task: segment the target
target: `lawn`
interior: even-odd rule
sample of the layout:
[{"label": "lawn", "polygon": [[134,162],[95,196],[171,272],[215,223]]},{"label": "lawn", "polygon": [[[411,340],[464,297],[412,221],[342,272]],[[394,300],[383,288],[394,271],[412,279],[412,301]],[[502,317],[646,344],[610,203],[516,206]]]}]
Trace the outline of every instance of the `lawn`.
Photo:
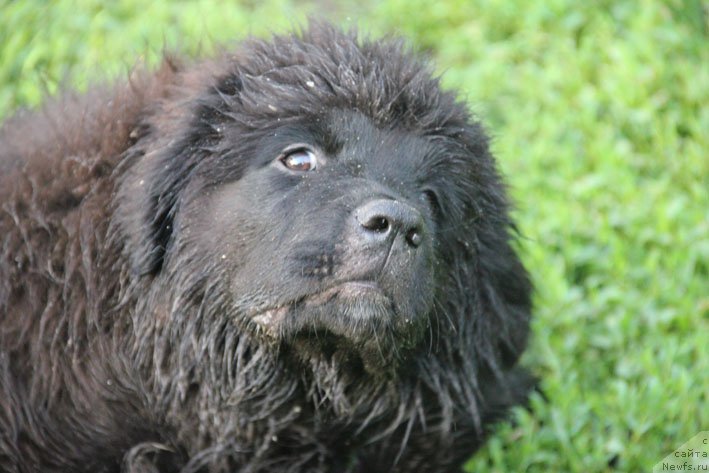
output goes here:
[{"label": "lawn", "polygon": [[0,0],[0,118],[20,107],[35,106],[62,87],[85,88],[89,80],[125,75],[139,59],[154,64],[164,47],[190,53],[208,53],[216,43],[301,25],[309,12],[318,12],[347,27],[357,26],[374,34],[396,33],[433,58],[446,86],[457,89],[494,136],[494,150],[518,208],[514,211],[523,235],[518,247],[536,283],[534,336],[524,362],[541,376],[544,396],[534,395],[530,409],[515,411],[513,424],[501,424],[488,445],[467,464],[470,472],[562,472],[649,471],[666,455],[709,425],[709,6],[700,0],[653,1],[481,0],[438,1],[408,0],[309,3],[302,1],[183,2],[129,0],[118,4],[98,1],[54,2]]}]

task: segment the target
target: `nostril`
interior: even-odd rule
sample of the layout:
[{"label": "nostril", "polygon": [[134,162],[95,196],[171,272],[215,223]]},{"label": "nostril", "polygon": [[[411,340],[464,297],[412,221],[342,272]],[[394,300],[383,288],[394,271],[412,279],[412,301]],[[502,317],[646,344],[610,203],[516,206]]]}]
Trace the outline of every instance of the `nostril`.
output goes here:
[{"label": "nostril", "polygon": [[389,228],[390,224],[388,218],[381,216],[377,215],[373,216],[363,223],[361,225],[366,229],[372,231],[381,233],[386,232]]},{"label": "nostril", "polygon": [[415,228],[409,231],[406,235],[406,240],[409,245],[415,248],[421,245],[422,240],[422,236],[419,230]]}]

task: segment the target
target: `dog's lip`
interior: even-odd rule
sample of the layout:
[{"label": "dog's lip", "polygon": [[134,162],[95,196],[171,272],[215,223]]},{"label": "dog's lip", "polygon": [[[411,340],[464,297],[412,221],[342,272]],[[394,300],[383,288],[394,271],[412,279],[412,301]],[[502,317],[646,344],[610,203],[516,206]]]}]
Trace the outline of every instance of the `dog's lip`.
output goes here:
[{"label": "dog's lip", "polygon": [[[320,291],[302,296],[296,302],[325,302],[335,295],[340,295],[351,296],[371,292],[377,292],[384,295],[379,283],[370,279],[353,279],[338,282]],[[291,305],[292,303],[285,304],[285,306]]]},{"label": "dog's lip", "polygon": [[372,291],[383,292],[380,286],[377,282],[370,280],[352,280],[337,284],[323,292],[334,292],[338,290]]},{"label": "dog's lip", "polygon": [[252,316],[252,320],[258,324],[264,326],[270,326],[283,319],[292,307],[297,304],[304,303],[325,303],[337,295],[341,295],[345,297],[354,297],[370,293],[371,295],[387,298],[380,286],[376,281],[368,279],[352,279],[354,280],[341,281],[320,291],[303,295],[294,300],[267,309],[261,310]]}]

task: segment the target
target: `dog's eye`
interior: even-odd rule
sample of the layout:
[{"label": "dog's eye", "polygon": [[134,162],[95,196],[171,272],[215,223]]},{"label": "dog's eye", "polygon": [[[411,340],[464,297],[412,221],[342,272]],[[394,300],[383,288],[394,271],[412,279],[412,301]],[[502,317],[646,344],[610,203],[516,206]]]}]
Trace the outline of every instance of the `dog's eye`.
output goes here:
[{"label": "dog's eye", "polygon": [[293,171],[313,171],[317,166],[317,159],[314,152],[306,148],[298,148],[290,151],[286,151],[280,159],[281,163],[287,168]]}]

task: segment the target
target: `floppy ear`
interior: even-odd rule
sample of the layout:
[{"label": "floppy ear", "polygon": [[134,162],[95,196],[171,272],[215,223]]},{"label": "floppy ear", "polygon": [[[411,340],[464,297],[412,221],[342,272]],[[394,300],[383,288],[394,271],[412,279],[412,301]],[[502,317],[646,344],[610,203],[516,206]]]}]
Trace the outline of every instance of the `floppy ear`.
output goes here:
[{"label": "floppy ear", "polygon": [[477,222],[474,229],[476,254],[474,260],[479,301],[478,330],[489,345],[489,353],[483,353],[493,371],[508,369],[514,365],[525,348],[528,340],[532,289],[529,277],[513,246],[517,230],[509,214],[510,208],[505,188],[486,140],[480,140],[481,129],[477,128],[473,134],[474,141],[468,136],[468,149],[475,150],[477,157],[477,170],[478,178],[475,202]]},{"label": "floppy ear", "polygon": [[141,134],[134,145],[125,152],[123,161],[126,171],[121,178],[118,195],[118,221],[128,245],[124,250],[130,259],[133,271],[138,275],[154,274],[160,271],[174,239],[174,223],[179,211],[180,199],[197,166],[211,156],[219,153],[222,125],[226,121],[230,121],[229,108],[234,106],[241,90],[241,82],[236,73],[231,73],[206,85],[202,91],[186,91],[185,97],[178,97],[169,110],[158,110],[151,118],[151,122],[140,128]]},{"label": "floppy ear", "polygon": [[474,292],[475,306],[471,329],[475,341],[473,345],[479,357],[489,369],[498,374],[514,365],[526,347],[529,331],[532,286],[527,273],[513,247],[516,229],[509,215],[509,205],[505,188],[489,148],[489,141],[483,129],[478,123],[473,122],[458,129],[459,133],[455,137],[464,147],[472,184],[467,193],[470,201],[465,207],[463,220],[467,227],[465,241],[460,241],[460,251],[456,252],[456,270]]},{"label": "floppy ear", "polygon": [[478,250],[477,273],[481,312],[478,316],[482,318],[480,327],[485,333],[485,338],[490,341],[490,348],[493,352],[496,363],[490,367],[494,370],[498,369],[507,370],[515,364],[526,347],[529,333],[529,325],[531,310],[531,284],[528,274],[511,245],[510,229],[504,228],[494,234],[482,232],[478,235]]},{"label": "floppy ear", "polygon": [[147,151],[143,149],[130,149],[124,159],[131,163],[130,168],[124,175],[119,189],[117,214],[119,226],[126,241],[124,251],[130,261],[133,272],[139,275],[155,274],[160,271],[168,248],[172,239],[174,219],[180,192],[190,170],[179,164],[184,157],[179,154],[170,159],[165,152]]}]

